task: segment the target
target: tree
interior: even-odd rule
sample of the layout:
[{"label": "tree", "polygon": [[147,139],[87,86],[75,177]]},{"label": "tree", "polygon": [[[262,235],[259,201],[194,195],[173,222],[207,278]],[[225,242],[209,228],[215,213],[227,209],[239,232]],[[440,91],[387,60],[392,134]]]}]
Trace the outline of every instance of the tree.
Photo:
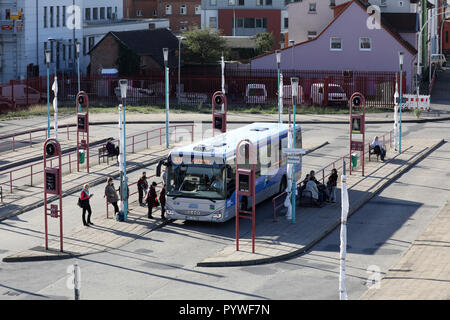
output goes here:
[{"label": "tree", "polygon": [[272,50],[275,41],[274,39],[273,34],[265,32],[267,33],[260,33],[256,35],[257,54],[262,54],[264,53]]},{"label": "tree", "polygon": [[206,63],[217,62],[220,58],[223,51],[225,54],[226,48],[226,41],[221,37],[220,32],[209,29],[205,29],[201,30],[197,29],[198,30],[193,30],[183,33],[183,36],[187,38],[183,43],[183,53],[182,55],[184,62],[206,64]]}]

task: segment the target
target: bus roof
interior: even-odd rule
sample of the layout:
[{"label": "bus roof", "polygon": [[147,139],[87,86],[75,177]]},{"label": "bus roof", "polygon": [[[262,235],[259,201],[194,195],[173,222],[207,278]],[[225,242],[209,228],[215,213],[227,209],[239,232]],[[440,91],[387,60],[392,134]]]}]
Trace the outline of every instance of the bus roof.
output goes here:
[{"label": "bus roof", "polygon": [[[258,143],[266,141],[267,138],[287,134],[289,126],[288,124],[272,123],[260,123],[256,122],[227,132],[189,145],[176,148],[169,154],[199,154],[222,157],[234,154],[238,143],[244,139],[248,139],[256,146]],[[299,131],[301,125],[297,124],[295,129]]]}]

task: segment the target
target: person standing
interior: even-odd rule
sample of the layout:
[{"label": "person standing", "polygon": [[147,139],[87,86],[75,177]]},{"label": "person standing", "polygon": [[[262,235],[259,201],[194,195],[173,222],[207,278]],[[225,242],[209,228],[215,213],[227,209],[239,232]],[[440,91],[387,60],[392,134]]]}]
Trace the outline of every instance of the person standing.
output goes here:
[{"label": "person standing", "polygon": [[148,218],[150,219],[154,218],[152,216],[152,209],[155,204],[155,199],[156,201],[157,196],[155,188],[157,184],[156,182],[152,182],[152,183],[149,189],[146,197],[146,201],[148,206]]},{"label": "person standing", "polygon": [[108,202],[112,204],[114,208],[115,212],[113,213],[117,214],[119,211],[118,205],[117,202],[119,199],[115,188],[113,182],[113,178],[111,177],[110,176],[107,180],[107,184],[105,188],[105,193],[104,197],[106,197]]},{"label": "person standing", "polygon": [[338,175],[336,169],[332,169],[332,172],[327,182],[327,186],[329,191],[330,196],[328,202],[336,203],[336,191]]},{"label": "person standing", "polygon": [[[89,226],[89,224],[94,225],[90,220],[92,212],[89,200],[94,195],[89,193],[89,185],[85,184],[80,194],[81,206],[83,210],[82,213],[82,217],[83,225],[85,226]],[[86,220],[86,216],[85,218],[86,211],[88,212],[87,223]]]},{"label": "person standing", "polygon": [[161,217],[164,221],[166,219],[165,216],[165,210],[166,196],[165,185],[164,182],[162,188],[160,192],[159,200],[161,207]]},{"label": "person standing", "polygon": [[143,172],[137,183],[139,198],[139,205],[141,206],[145,206],[145,204],[143,202],[144,193],[146,193],[148,188],[148,184],[146,174],[146,172]]}]

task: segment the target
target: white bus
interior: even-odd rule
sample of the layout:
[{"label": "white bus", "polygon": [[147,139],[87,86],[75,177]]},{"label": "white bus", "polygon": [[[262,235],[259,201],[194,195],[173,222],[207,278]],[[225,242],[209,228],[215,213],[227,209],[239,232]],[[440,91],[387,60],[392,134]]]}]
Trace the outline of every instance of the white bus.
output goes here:
[{"label": "white bus", "polygon": [[[286,159],[281,150],[288,147],[288,124],[270,123],[254,123],[249,125],[218,135],[190,145],[181,147],[171,151],[167,160],[166,183],[166,215],[170,219],[223,222],[235,217],[235,203],[236,148],[238,143],[243,139],[249,139],[257,150],[257,162],[255,168],[255,188],[256,196],[255,203],[257,204],[285,190],[287,185],[287,168]],[[302,148],[301,127],[296,125],[296,148]],[[243,196],[240,200],[242,209],[248,209],[248,205],[253,201]],[[296,181],[301,178],[301,163],[294,165]],[[249,168],[249,164],[239,163],[239,168]]]}]

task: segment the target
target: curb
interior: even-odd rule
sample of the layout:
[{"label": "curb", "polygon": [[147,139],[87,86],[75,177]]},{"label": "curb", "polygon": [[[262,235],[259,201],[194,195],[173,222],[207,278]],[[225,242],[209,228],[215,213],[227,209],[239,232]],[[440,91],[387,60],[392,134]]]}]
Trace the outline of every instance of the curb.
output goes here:
[{"label": "curb", "polygon": [[[340,220],[331,225],[331,226],[314,240],[302,248],[283,255],[267,258],[263,258],[247,261],[234,261],[212,262],[201,262],[197,263],[197,267],[225,267],[248,266],[282,261],[304,253],[310,249],[316,244],[337,228],[341,224]],[[447,142],[443,139],[431,147],[411,163],[403,169],[402,169],[382,185],[374,192],[369,194],[353,206],[349,211],[347,219],[354,214],[370,200],[376,195],[378,194],[414,166],[445,143]]]},{"label": "curb", "polygon": [[[3,258],[2,262],[14,263],[15,262],[27,262],[48,261],[61,260],[87,256],[89,255],[119,249],[117,248],[108,248],[110,249],[100,250],[93,252],[81,254],[80,253],[68,252],[64,251],[62,252],[54,250],[47,250],[55,252],[55,255],[34,255],[17,257],[11,256]],[[143,236],[168,224],[173,220],[165,220],[161,223],[157,224],[152,228],[145,232],[138,236]],[[34,250],[38,251],[47,252],[44,247],[39,246],[31,249],[30,250],[36,249]],[[134,241],[134,239],[130,239],[128,243]]]},{"label": "curb", "polygon": [[[2,221],[21,214],[28,211],[32,210],[44,205],[44,200],[42,200],[29,205],[15,211],[5,216],[0,217],[0,222]],[[84,183],[88,183],[91,186],[95,186],[105,182],[105,178],[101,177],[91,181],[85,182],[81,185],[72,188],[62,192],[62,198],[70,195],[78,191],[83,187]],[[133,172],[142,168],[158,163],[160,160],[165,159],[165,155],[161,157],[158,157],[139,164],[135,164],[134,166],[127,170],[127,172]],[[47,199],[48,203],[58,199],[58,196],[54,196]],[[118,178],[120,176],[120,172],[119,173],[109,175],[114,178]]]}]

